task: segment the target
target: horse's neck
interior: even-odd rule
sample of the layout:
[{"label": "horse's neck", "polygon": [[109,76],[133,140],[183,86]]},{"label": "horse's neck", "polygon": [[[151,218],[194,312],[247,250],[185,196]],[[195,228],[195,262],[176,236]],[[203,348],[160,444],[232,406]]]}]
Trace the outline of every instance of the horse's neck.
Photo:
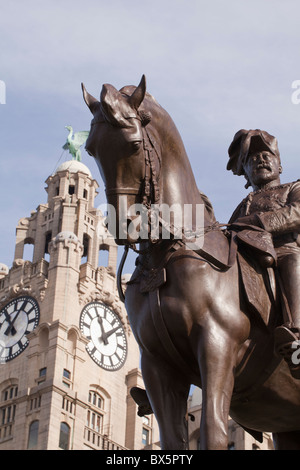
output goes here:
[{"label": "horse's neck", "polygon": [[213,209],[205,195],[199,191],[195,179],[192,169],[181,138],[172,120],[167,130],[161,138],[162,146],[162,154],[161,163],[162,165],[160,179],[160,202],[172,208],[180,206],[182,213],[191,210],[196,214],[197,207],[202,206],[204,218],[203,223],[204,227],[212,224],[215,220]]}]

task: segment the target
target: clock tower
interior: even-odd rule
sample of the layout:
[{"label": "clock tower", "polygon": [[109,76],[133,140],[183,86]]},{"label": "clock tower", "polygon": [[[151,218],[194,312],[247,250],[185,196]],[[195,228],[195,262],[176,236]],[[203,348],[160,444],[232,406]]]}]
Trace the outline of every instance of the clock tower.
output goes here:
[{"label": "clock tower", "polygon": [[[0,450],[47,450],[70,449],[119,450],[156,449],[159,440],[157,426],[153,415],[142,418],[137,415],[137,407],[129,392],[133,386],[143,387],[139,364],[139,351],[129,325],[124,305],[119,299],[116,285],[117,247],[107,232],[103,214],[94,206],[98,185],[86,165],[76,160],[63,162],[46,181],[47,203],[39,205],[31,215],[20,220],[16,229],[16,242],[14,260],[11,269],[0,263]],[[32,249],[28,260],[28,246]]]}]

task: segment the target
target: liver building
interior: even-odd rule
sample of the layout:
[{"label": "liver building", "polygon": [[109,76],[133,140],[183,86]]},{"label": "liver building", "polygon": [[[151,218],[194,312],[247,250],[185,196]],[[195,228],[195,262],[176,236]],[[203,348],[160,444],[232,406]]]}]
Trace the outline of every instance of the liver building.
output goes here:
[{"label": "liver building", "polygon": [[[46,181],[47,202],[39,205],[30,215],[19,220],[16,230],[16,243],[13,263],[11,269],[0,263],[0,450],[48,450],[65,449],[76,450],[156,449],[159,438],[153,414],[143,418],[137,415],[137,407],[129,393],[132,386],[143,386],[139,365],[139,351],[129,325],[124,305],[119,299],[116,285],[117,247],[106,231],[103,214],[94,207],[98,185],[83,162],[72,159],[61,164]],[[32,259],[23,258],[28,245],[32,246]]]}]

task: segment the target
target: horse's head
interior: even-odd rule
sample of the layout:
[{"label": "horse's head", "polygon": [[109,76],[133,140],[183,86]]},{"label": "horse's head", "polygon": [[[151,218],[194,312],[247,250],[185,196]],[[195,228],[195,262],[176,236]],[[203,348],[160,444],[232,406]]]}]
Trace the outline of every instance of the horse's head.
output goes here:
[{"label": "horse's head", "polygon": [[108,205],[114,208],[116,221],[116,231],[115,236],[117,243],[136,242],[136,239],[132,240],[128,234],[127,228],[133,220],[127,210],[134,205],[144,203],[147,192],[146,184],[151,185],[151,173],[147,181],[147,161],[144,142],[144,129],[151,119],[151,115],[143,103],[146,92],[146,83],[144,75],[138,87],[125,87],[118,91],[111,85],[103,85],[99,101],[88,93],[82,84],[84,99],[94,117],[91,123],[91,129],[86,144],[86,151],[95,158],[105,185]]},{"label": "horse's head", "polygon": [[[151,239],[177,237],[187,228],[196,231],[200,226],[212,224],[215,220],[211,206],[207,204],[205,196],[198,190],[181,137],[173,121],[169,115],[146,90],[146,83],[144,75],[137,87],[127,86],[118,91],[111,85],[103,85],[99,101],[87,92],[82,84],[84,99],[94,117],[86,144],[86,151],[96,159],[105,185],[109,216],[109,229],[118,244],[135,243]],[[204,222],[197,217],[199,207],[205,206]]]}]

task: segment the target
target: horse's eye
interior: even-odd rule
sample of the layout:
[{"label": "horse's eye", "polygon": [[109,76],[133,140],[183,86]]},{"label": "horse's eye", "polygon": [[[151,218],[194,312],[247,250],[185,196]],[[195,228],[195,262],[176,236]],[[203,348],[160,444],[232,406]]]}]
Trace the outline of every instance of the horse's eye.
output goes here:
[{"label": "horse's eye", "polygon": [[131,144],[134,151],[140,150],[139,149],[141,145],[141,141],[133,141]]}]

